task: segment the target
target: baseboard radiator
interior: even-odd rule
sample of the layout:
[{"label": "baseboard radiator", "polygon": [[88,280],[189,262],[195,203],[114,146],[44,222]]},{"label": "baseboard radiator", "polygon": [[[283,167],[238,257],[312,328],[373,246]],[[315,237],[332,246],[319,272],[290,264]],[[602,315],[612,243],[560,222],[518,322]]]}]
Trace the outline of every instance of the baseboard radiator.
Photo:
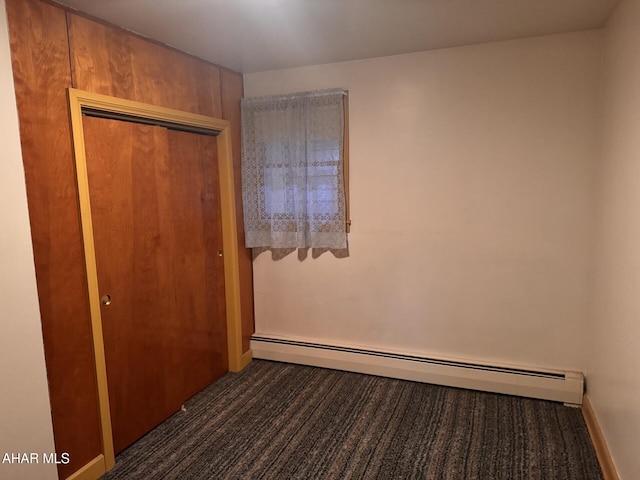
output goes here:
[{"label": "baseboard radiator", "polygon": [[253,358],[328,368],[454,387],[562,402],[568,405],[578,406],[582,404],[584,381],[582,372],[528,369],[499,366],[404,354],[344,346],[315,343],[273,336],[255,335],[251,339],[251,347]]}]

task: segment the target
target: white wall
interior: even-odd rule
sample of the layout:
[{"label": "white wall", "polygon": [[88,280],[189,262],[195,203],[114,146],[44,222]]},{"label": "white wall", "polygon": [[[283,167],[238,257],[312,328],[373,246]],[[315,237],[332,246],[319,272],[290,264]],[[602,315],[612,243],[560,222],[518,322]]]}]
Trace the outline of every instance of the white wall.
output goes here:
[{"label": "white wall", "polygon": [[295,254],[275,262],[267,252],[254,261],[256,333],[312,340],[532,366],[585,370],[589,237],[592,220],[591,194],[596,142],[601,44],[600,30],[245,75],[245,96],[253,96],[341,86],[350,91],[351,186],[352,228],[349,259],[337,259],[328,254],[300,262]]},{"label": "white wall", "polygon": [[640,278],[640,2],[625,0],[617,9],[605,28],[605,65],[602,163],[599,172],[598,212],[593,304],[593,321],[590,332],[587,390],[617,468],[622,479],[640,478],[640,456],[637,451],[640,437]]},{"label": "white wall", "polygon": [[[50,479],[58,478],[55,465],[42,464],[42,453],[54,453],[54,447],[49,400],[46,378],[41,328],[27,208],[24,173],[19,140],[18,123],[10,59],[5,6],[4,0],[0,0],[0,106],[0,142],[2,149],[0,160],[0,265],[0,424],[0,478],[13,480]],[[11,464],[2,462],[5,453],[36,453],[40,456],[38,464]]]}]

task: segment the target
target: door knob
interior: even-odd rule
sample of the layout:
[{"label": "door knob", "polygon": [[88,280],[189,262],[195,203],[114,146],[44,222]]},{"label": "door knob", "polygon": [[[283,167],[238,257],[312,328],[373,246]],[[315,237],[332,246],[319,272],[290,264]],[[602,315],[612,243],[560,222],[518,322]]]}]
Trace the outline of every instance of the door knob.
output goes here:
[{"label": "door knob", "polygon": [[111,296],[108,294],[106,294],[101,297],[101,301],[102,305],[107,306],[109,306],[111,303]]}]

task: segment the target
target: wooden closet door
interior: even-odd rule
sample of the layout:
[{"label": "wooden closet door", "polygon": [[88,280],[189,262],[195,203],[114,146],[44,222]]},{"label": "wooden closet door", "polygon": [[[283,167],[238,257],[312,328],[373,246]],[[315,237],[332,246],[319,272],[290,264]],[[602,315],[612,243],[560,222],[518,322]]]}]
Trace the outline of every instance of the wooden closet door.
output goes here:
[{"label": "wooden closet door", "polygon": [[218,252],[222,250],[222,239],[216,137],[175,131],[164,128],[120,121],[84,117],[84,127],[94,238],[100,295],[110,295],[110,304],[101,307],[109,396],[115,452],[119,452],[180,408],[184,401],[228,371],[223,261]]}]

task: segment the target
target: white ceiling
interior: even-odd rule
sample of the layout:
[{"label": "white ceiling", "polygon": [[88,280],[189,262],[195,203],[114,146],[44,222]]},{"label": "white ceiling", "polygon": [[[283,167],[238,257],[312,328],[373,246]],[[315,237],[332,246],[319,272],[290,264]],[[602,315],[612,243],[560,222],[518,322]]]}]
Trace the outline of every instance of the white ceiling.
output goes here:
[{"label": "white ceiling", "polygon": [[463,45],[596,28],[603,26],[619,0],[56,0],[59,2],[223,66],[244,73],[381,56]]}]

